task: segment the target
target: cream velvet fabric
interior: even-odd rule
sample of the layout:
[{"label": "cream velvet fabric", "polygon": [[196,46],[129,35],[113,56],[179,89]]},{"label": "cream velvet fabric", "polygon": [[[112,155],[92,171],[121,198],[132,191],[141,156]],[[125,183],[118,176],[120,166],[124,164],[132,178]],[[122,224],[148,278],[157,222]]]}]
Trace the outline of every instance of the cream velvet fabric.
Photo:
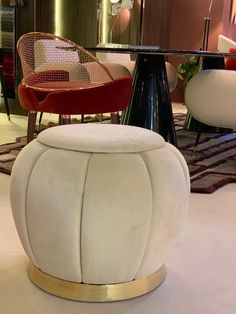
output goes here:
[{"label": "cream velvet fabric", "polygon": [[[122,61],[116,60],[114,61],[102,61],[102,62],[111,72],[116,77],[124,76],[122,72],[118,72],[121,70],[117,69],[117,71],[113,66],[113,64],[118,64],[127,69],[129,75],[133,76],[134,75],[135,61],[126,61],[120,60]],[[165,62],[166,69],[168,82],[170,92],[171,92],[176,88],[178,80],[177,73],[177,72],[173,65],[168,62]]]},{"label": "cream velvet fabric", "polygon": [[236,42],[229,38],[221,34],[220,34],[218,38],[217,49],[219,52],[223,52],[228,53],[230,48],[236,48]]},{"label": "cream velvet fabric", "polygon": [[[126,62],[130,61],[130,54],[128,53],[120,53],[100,52],[96,52],[96,56],[99,60],[108,61],[117,61]],[[110,48],[114,47],[114,45],[118,48],[123,46],[122,44],[106,43],[100,43],[96,45],[98,46],[96,47],[103,47]]]},{"label": "cream velvet fabric", "polygon": [[51,147],[84,152],[111,153],[135,153],[150,150],[161,147],[165,145],[164,139],[155,133],[143,128],[128,126],[104,124],[85,124],[81,126],[81,124],[72,124],[65,126],[59,126],[55,128],[50,128],[45,131],[40,133],[37,140],[41,143]]},{"label": "cream velvet fabric", "polygon": [[236,71],[224,70],[204,70],[194,76],[187,85],[185,92],[185,104],[191,115],[199,121],[212,126],[230,128],[236,128],[236,116],[235,93]]},{"label": "cream velvet fabric", "polygon": [[[135,61],[121,61],[118,60],[114,61],[102,61],[102,62],[111,73],[116,78],[124,76],[127,76],[127,73],[129,74],[128,75],[133,76],[134,74]],[[177,72],[173,65],[168,62],[165,63],[166,67],[166,70],[169,88],[170,92],[171,92],[176,88],[178,80],[177,73]],[[116,67],[118,64],[126,69],[128,72],[123,69],[120,70],[119,67],[117,70],[114,66],[115,63]]]},{"label": "cream velvet fabric", "polygon": [[[115,69],[112,65],[113,63],[122,65],[124,67],[128,70],[129,75],[133,76],[134,74],[135,63],[136,62],[131,60],[130,54],[126,53],[112,53],[102,52],[98,52],[97,51],[96,56],[112,73],[116,77],[124,76],[122,72],[117,71],[117,74],[115,70]],[[165,62],[166,69],[169,88],[170,92],[171,92],[176,88],[178,80],[177,73],[177,72],[173,65],[168,62]],[[99,47],[112,47],[115,45],[112,43],[101,43],[96,46]],[[115,47],[119,47],[118,43]]]},{"label": "cream velvet fabric", "polygon": [[114,79],[116,79],[122,77],[130,77],[134,68],[134,61],[130,61],[126,62],[118,62],[120,63],[112,62],[102,62],[109,71]]},{"label": "cream velvet fabric", "polygon": [[134,75],[135,61],[130,60],[128,61],[117,60],[113,61],[102,61],[102,62],[105,66],[109,68],[112,67],[112,64],[119,64],[125,67],[129,73],[130,76],[133,76]]},{"label": "cream velvet fabric", "polygon": [[177,149],[163,140],[157,133],[141,128],[117,125],[82,124],[54,127],[40,133],[39,137],[24,148],[17,158],[12,171],[10,195],[13,214],[18,232],[26,253],[34,264],[43,271],[51,275],[62,279],[93,284],[120,283],[147,276],[157,270],[164,264],[169,246],[184,221],[188,205],[189,193],[189,177],[186,163]]}]

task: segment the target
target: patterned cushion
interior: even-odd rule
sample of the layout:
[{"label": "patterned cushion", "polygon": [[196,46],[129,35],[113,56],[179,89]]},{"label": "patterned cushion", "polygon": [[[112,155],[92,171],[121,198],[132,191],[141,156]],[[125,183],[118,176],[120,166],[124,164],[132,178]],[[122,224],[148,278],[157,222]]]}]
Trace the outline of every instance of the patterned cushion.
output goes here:
[{"label": "patterned cushion", "polygon": [[[225,63],[225,69],[230,70],[236,70],[236,56],[235,58],[233,57],[231,58],[226,58]],[[231,48],[230,47],[229,52],[232,53],[236,54],[236,48]]]}]

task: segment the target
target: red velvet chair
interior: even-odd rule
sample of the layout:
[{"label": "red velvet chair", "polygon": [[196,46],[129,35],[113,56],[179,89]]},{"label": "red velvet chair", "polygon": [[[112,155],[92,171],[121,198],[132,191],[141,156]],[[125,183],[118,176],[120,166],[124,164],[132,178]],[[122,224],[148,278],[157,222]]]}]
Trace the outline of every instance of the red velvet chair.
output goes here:
[{"label": "red velvet chair", "polygon": [[106,67],[101,63],[90,53],[78,45],[66,39],[51,34],[45,33],[34,32],[25,34],[18,40],[17,47],[21,62],[23,73],[23,79],[18,88],[18,95],[21,106],[28,111],[28,121],[27,142],[33,140],[37,112],[45,112],[60,114],[62,123],[68,123],[72,114],[92,114],[116,112],[124,110],[128,105],[131,93],[131,77],[126,77],[114,79]]}]

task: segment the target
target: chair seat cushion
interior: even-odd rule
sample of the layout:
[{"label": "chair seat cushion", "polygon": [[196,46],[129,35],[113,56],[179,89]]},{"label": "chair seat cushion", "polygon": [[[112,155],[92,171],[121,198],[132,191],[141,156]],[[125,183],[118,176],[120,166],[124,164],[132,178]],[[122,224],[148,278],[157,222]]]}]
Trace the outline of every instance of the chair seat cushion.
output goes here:
[{"label": "chair seat cushion", "polygon": [[[132,83],[130,76],[104,83],[99,82],[86,85],[81,85],[75,82],[70,82],[66,81],[60,82],[46,82],[33,87],[22,84],[18,85],[18,96],[22,107],[28,110],[32,110],[42,112],[47,112],[67,115],[74,114],[92,114],[112,112],[120,111],[126,109],[130,100]],[[56,89],[59,83],[61,84],[60,88]]]}]

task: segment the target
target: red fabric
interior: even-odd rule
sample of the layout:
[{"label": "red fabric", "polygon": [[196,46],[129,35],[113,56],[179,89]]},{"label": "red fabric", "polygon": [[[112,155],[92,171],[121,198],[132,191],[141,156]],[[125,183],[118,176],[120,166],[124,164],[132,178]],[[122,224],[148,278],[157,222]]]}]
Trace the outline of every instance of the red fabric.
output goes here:
[{"label": "red fabric", "polygon": [[130,77],[126,77],[124,78],[116,79],[103,85],[87,88],[58,91],[49,92],[48,94],[44,94],[43,101],[38,95],[33,88],[27,87],[20,85],[18,89],[19,93],[19,99],[22,107],[28,110],[61,114],[91,114],[113,112],[125,109],[128,105],[130,99],[132,86],[132,81]]},{"label": "red fabric", "polygon": [[[226,58],[225,63],[225,69],[228,70],[236,70],[236,57],[231,57],[233,58]],[[229,50],[229,54],[230,53],[236,54],[236,48],[230,48]]]},{"label": "red fabric", "polygon": [[[15,90],[15,79],[14,62],[13,55],[11,54],[5,54],[4,57],[2,67],[2,73],[6,91],[11,94],[11,92],[14,96]],[[12,96],[7,95],[10,97]]]},{"label": "red fabric", "polygon": [[[39,98],[37,98],[37,96],[35,92],[32,88],[25,87],[24,85],[20,84],[18,87],[18,96],[21,106],[28,111],[32,110],[34,111],[38,111],[38,106]],[[46,97],[45,95],[44,98]]]}]

